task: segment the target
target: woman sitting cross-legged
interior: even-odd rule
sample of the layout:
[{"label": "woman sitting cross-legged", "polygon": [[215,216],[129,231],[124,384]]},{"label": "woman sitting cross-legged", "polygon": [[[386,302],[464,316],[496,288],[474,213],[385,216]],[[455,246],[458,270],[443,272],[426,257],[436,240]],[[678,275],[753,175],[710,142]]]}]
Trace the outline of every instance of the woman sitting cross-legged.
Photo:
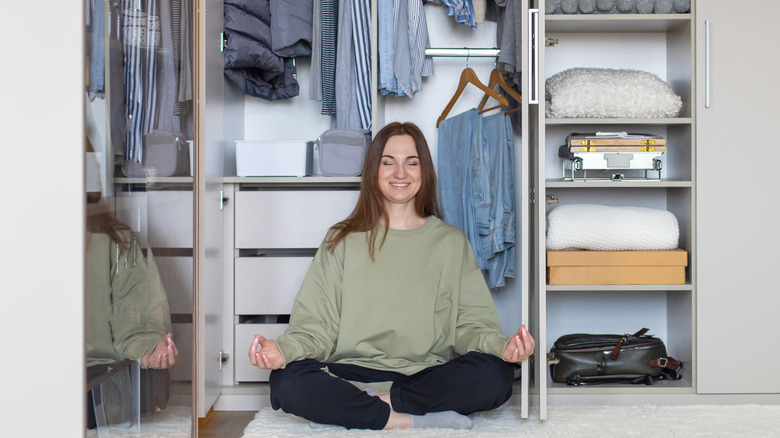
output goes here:
[{"label": "woman sitting cross-legged", "polygon": [[256,334],[249,350],[251,364],[270,371],[270,396],[272,407],[310,420],[313,427],[326,424],[362,429],[393,429],[435,427],[471,428],[470,413],[495,409],[511,398],[515,364],[531,356],[536,343],[523,325],[510,338],[501,333],[495,306],[465,233],[440,219],[435,173],[427,142],[418,127],[410,123],[391,123],[378,132],[364,159],[359,200],[349,217],[331,228],[316,254],[296,298],[288,328],[283,335],[272,341]]}]

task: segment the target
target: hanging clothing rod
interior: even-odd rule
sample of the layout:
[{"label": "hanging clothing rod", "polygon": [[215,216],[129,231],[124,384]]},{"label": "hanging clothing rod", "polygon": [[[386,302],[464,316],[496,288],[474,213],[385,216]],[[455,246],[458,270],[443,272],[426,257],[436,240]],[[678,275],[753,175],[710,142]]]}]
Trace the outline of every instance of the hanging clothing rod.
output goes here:
[{"label": "hanging clothing rod", "polygon": [[497,48],[425,48],[425,56],[438,57],[497,57],[501,50]]}]

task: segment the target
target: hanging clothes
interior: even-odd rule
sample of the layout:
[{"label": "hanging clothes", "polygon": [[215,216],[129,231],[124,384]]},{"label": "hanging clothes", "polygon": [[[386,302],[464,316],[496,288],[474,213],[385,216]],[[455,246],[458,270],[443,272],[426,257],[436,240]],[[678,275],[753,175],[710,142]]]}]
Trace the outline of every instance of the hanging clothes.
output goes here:
[{"label": "hanging clothes", "polygon": [[443,5],[445,6],[447,15],[455,17],[456,22],[468,25],[472,28],[476,27],[475,15],[473,5],[471,0],[442,0]]},{"label": "hanging clothes", "polygon": [[481,270],[486,271],[488,287],[495,288],[505,286],[505,278],[515,278],[516,219],[514,196],[513,136],[510,122],[503,113],[482,117],[476,108],[443,120],[439,126],[438,169],[440,198],[445,221],[462,229],[471,243]]},{"label": "hanging clothes", "polygon": [[321,44],[322,62],[321,66],[322,86],[322,106],[321,115],[336,115],[336,62],[339,8],[339,0],[320,0],[321,28]]},{"label": "hanging clothes", "polygon": [[[297,80],[297,72],[293,56],[306,56],[310,55],[311,31],[311,8],[301,8],[290,2],[276,2],[272,5],[269,0],[254,1],[250,0],[226,0],[224,4],[226,45],[224,51],[225,75],[247,94],[271,101],[290,98],[299,95],[299,86]],[[274,53],[274,48],[278,49],[281,54]],[[274,38],[280,40],[275,45]],[[308,21],[305,15],[308,10]]]},{"label": "hanging clothes", "polygon": [[353,21],[352,32],[356,68],[355,73],[357,89],[357,106],[361,129],[370,130],[372,122],[371,115],[371,54],[370,31],[371,26],[370,9],[370,3],[364,0],[352,0],[352,12],[351,16]]},{"label": "hanging clothes", "polygon": [[321,11],[321,0],[313,0],[312,9],[312,49],[310,71],[309,99],[321,102],[323,100],[322,85],[322,34]]},{"label": "hanging clothes", "polygon": [[500,51],[497,61],[497,68],[506,73],[508,81],[519,89],[521,85],[522,53],[522,33],[525,28],[522,21],[522,2],[517,0],[496,0],[497,10],[497,32],[496,39],[498,47]]},{"label": "hanging clothes", "polygon": [[422,2],[403,0],[379,0],[378,46],[379,56],[379,88],[383,95],[406,96],[413,98],[414,94],[422,90],[422,78],[433,75],[433,59],[425,57],[425,49],[430,47],[427,22]]}]

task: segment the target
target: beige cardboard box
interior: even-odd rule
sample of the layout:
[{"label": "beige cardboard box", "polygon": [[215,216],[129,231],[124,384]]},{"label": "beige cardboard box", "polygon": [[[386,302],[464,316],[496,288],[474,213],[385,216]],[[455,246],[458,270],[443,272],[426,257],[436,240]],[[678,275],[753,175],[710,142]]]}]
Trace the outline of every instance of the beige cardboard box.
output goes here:
[{"label": "beige cardboard box", "polygon": [[687,251],[680,249],[657,251],[547,251],[547,279],[549,285],[578,285],[651,284],[685,284],[685,268],[687,264]]}]

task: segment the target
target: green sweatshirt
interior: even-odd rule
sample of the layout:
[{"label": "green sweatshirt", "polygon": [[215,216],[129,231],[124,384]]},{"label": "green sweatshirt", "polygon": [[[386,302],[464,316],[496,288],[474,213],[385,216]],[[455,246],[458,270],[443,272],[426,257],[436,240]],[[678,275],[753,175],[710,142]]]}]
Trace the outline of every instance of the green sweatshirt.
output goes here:
[{"label": "green sweatshirt", "polygon": [[[151,352],[155,346],[171,329],[169,305],[151,250],[147,250],[147,257],[143,256],[140,246],[137,242],[130,244],[128,250],[117,253],[117,245],[104,233],[88,233],[86,259],[86,342],[87,366],[115,363],[125,359],[138,360],[147,352]],[[132,234],[125,231],[124,237],[128,242],[132,242]]]},{"label": "green sweatshirt", "polygon": [[[432,216],[427,223],[417,229],[404,231],[390,229],[383,246],[375,252],[375,262],[368,256],[367,233],[352,233],[330,253],[325,247],[327,238],[320,247],[306,275],[293,307],[289,328],[275,340],[287,364],[300,359],[314,359],[325,362],[345,363],[409,375],[472,351],[488,353],[501,357],[508,340],[501,332],[495,307],[469,242],[461,230]],[[382,229],[377,240],[378,247],[383,233]]]}]

